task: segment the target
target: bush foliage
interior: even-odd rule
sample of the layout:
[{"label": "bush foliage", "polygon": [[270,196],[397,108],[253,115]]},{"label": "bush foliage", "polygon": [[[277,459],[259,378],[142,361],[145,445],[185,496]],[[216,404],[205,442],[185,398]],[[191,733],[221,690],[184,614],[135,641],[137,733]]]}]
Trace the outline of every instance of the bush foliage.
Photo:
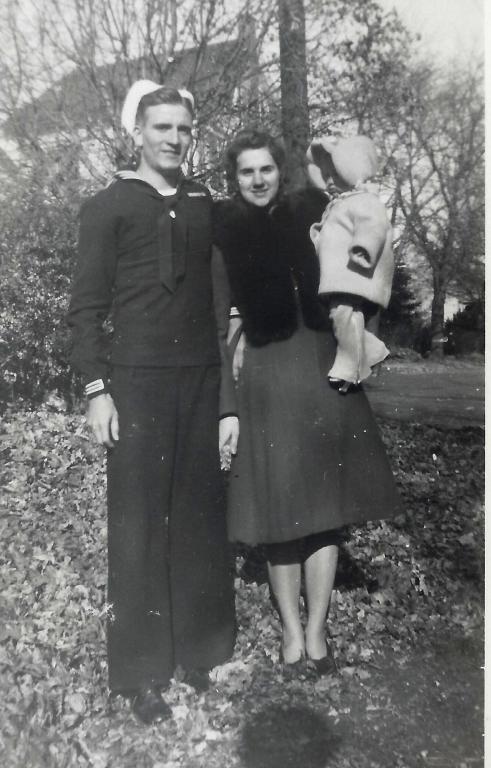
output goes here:
[{"label": "bush foliage", "polygon": [[0,299],[0,366],[1,382],[0,399],[5,401],[18,397],[34,402],[41,401],[47,392],[55,390],[69,400],[76,389],[74,376],[68,364],[69,335],[65,320],[76,251],[77,215],[81,195],[71,195],[64,200],[45,189],[35,188],[31,191],[22,191],[3,210],[3,235],[0,241],[2,288]]},{"label": "bush foliage", "polygon": [[411,289],[409,270],[403,262],[399,262],[395,269],[392,293],[388,308],[381,313],[380,322],[380,334],[390,349],[399,348],[416,348],[423,325],[420,314],[420,304],[416,299]]},{"label": "bush foliage", "polygon": [[447,354],[463,354],[475,352],[484,353],[485,345],[485,311],[483,299],[476,299],[468,304],[462,309],[451,319],[446,322],[445,329],[445,334],[448,339],[445,350]]}]

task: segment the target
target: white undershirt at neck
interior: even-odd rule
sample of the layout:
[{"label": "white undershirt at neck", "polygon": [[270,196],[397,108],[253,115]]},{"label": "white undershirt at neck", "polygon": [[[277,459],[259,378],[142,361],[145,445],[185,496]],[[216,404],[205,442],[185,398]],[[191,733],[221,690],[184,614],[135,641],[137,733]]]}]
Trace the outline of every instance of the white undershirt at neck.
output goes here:
[{"label": "white undershirt at neck", "polygon": [[163,196],[171,196],[177,193],[177,188],[173,188],[169,189],[170,188],[159,189],[157,188],[158,193]]}]

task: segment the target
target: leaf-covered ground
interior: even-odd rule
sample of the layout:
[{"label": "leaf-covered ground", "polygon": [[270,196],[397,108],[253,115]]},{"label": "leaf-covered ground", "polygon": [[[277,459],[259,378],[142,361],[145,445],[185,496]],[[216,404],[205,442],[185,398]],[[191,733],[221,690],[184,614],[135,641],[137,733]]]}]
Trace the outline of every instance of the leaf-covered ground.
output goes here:
[{"label": "leaf-covered ground", "polygon": [[0,751],[4,768],[270,768],[408,768],[418,767],[469,768],[482,764],[481,621],[484,556],[482,521],[483,456],[482,431],[476,428],[452,429],[386,422],[381,425],[407,511],[396,521],[376,523],[354,530],[343,551],[328,626],[340,671],[335,679],[289,678],[278,663],[279,623],[271,604],[260,551],[239,552],[236,561],[238,637],[234,659],[214,672],[214,686],[200,697],[179,679],[173,682],[166,696],[173,709],[173,720],[148,728],[136,723],[125,699],[108,697],[104,641],[106,560],[105,495],[103,457],[87,435],[80,414],[66,414],[61,403],[53,399],[37,411],[13,410],[4,414],[1,430],[1,532],[0,669],[2,692]]}]

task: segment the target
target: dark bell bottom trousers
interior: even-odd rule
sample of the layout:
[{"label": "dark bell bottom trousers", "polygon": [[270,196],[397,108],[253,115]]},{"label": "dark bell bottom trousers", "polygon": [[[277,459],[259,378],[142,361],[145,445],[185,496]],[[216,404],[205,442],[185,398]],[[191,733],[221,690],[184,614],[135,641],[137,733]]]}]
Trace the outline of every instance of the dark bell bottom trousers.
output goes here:
[{"label": "dark bell bottom trousers", "polygon": [[232,655],[235,636],[233,577],[226,533],[225,495],[218,454],[218,410],[219,366],[171,368],[117,368],[113,375],[112,388],[120,422],[120,440],[108,453],[108,600],[109,604],[108,635],[109,684],[112,691],[129,695],[142,686],[167,686],[177,666],[187,669],[208,669],[227,660]]}]

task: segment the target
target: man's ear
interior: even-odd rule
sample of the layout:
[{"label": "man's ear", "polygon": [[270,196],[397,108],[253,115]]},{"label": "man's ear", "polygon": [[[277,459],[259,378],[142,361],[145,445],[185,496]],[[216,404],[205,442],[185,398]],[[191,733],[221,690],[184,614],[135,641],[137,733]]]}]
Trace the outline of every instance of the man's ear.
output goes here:
[{"label": "man's ear", "polygon": [[136,123],[132,134],[133,140],[135,144],[135,146],[140,148],[141,147],[143,142],[142,135],[142,128],[140,123]]}]

